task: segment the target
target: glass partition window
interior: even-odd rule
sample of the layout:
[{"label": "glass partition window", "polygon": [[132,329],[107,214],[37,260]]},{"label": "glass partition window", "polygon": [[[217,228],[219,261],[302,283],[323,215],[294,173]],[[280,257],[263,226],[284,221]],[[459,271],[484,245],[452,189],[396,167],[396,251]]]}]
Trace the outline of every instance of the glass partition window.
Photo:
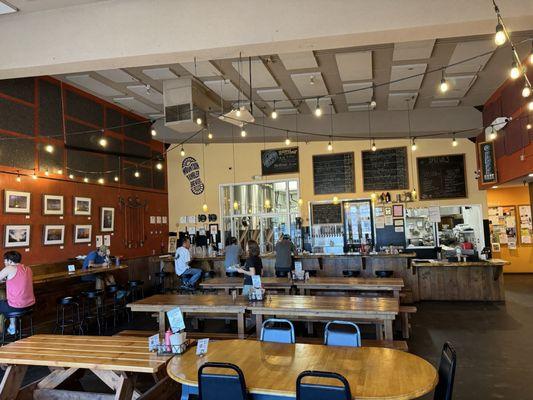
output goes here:
[{"label": "glass partition window", "polygon": [[222,239],[223,243],[229,236],[235,236],[244,247],[246,241],[252,239],[258,241],[263,252],[272,251],[275,243],[281,235],[288,234],[294,237],[296,230],[296,218],[300,216],[299,203],[299,185],[297,180],[282,180],[269,182],[220,185],[220,204],[222,220]]}]

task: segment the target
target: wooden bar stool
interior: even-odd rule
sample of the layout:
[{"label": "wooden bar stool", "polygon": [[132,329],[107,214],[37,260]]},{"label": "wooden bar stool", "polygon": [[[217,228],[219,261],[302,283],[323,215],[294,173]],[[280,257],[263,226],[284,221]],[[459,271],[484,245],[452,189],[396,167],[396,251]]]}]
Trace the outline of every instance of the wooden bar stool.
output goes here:
[{"label": "wooden bar stool", "polygon": [[83,334],[82,321],[80,314],[80,306],[77,298],[70,296],[60,298],[57,300],[56,315],[56,325],[54,329],[54,334],[59,330],[62,335],[64,334],[65,328],[72,328],[72,334],[75,334],[76,330],[82,335]]},{"label": "wooden bar stool", "polygon": [[[15,337],[15,340],[20,340],[23,336],[23,319],[25,318],[29,320],[30,327],[29,328],[29,335],[26,336],[31,336],[34,334],[33,323],[33,319],[32,317],[33,313],[33,309],[32,308],[22,311],[15,311],[5,314],[6,320],[13,318],[15,319],[15,327],[16,329],[14,337]],[[5,343],[5,339],[7,328],[4,328],[2,335],[2,345],[6,344]]]}]

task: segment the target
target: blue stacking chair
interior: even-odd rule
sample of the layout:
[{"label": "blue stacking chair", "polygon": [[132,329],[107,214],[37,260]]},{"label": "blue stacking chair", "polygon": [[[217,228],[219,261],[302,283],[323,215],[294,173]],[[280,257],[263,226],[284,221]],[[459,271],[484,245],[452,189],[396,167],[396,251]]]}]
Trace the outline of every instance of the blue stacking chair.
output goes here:
[{"label": "blue stacking chair", "polygon": [[[229,363],[207,362],[198,369],[199,400],[244,400],[248,398],[244,374],[238,366]],[[237,374],[214,374],[204,373],[205,368],[215,368],[231,370]]]},{"label": "blue stacking chair", "polygon": [[361,336],[359,327],[354,323],[346,321],[329,321],[325,327],[324,344],[330,346],[338,346],[361,347]]},{"label": "blue stacking chair", "polygon": [[294,326],[290,321],[283,319],[268,319],[263,322],[262,327],[260,340],[267,342],[275,342],[280,343],[295,344],[295,339]]},{"label": "blue stacking chair", "polygon": [[438,371],[439,381],[435,389],[434,396],[434,400],[452,400],[452,395],[455,375],[456,363],[457,359],[455,350],[449,342],[446,342],[443,347]]},{"label": "blue stacking chair", "polygon": [[[345,377],[339,374],[331,372],[315,371],[304,371],[297,376],[296,387],[296,400],[351,400],[352,398],[349,384]],[[327,385],[302,383],[302,380],[307,377],[315,377],[335,379],[341,382],[343,386],[331,386]]]}]

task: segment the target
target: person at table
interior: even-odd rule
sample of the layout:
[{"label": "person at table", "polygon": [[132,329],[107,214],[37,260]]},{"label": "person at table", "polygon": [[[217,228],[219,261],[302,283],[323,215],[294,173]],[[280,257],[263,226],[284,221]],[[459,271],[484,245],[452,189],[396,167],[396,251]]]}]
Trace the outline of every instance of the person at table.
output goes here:
[{"label": "person at table", "polygon": [[227,272],[231,272],[235,269],[232,268],[240,265],[240,258],[242,254],[242,248],[238,243],[236,237],[230,237],[227,245],[224,252],[225,256],[225,260],[224,262],[225,268]]},{"label": "person at table", "polygon": [[258,243],[254,240],[249,240],[247,243],[247,258],[243,268],[237,268],[237,272],[244,274],[243,290],[242,293],[246,297],[253,286],[252,280],[252,276],[257,275],[261,276],[262,272],[262,261],[260,257],[260,249]]},{"label": "person at table", "polygon": [[290,236],[283,234],[275,245],[276,260],[275,258],[275,268],[276,272],[283,272],[281,273],[289,272],[292,268],[292,254],[297,255],[297,250],[290,238]]},{"label": "person at table", "polygon": [[182,286],[186,289],[194,289],[196,284],[201,277],[202,273],[202,269],[194,268],[190,267],[191,258],[189,249],[190,247],[190,238],[185,238],[181,240],[175,254],[175,271],[177,276],[181,277]]},{"label": "person at table", "polygon": [[[91,251],[85,258],[82,266],[82,270],[86,270],[94,268],[108,267],[110,262],[109,259],[110,252],[108,246],[102,244],[98,249]],[[97,281],[96,288],[98,289],[102,289],[104,284],[108,286],[117,284],[113,275],[108,273],[104,275],[103,282],[102,279],[93,275],[83,276],[82,279],[84,281]]]},{"label": "person at table", "polygon": [[[31,268],[27,267],[21,263],[22,257],[20,253],[16,251],[9,251],[4,254],[4,267],[0,272],[0,281],[6,281],[6,295],[7,299],[0,300],[0,312],[5,318],[8,313],[26,311],[36,303],[33,288],[33,274]],[[13,336],[16,332],[15,318],[11,318],[7,333]]]}]

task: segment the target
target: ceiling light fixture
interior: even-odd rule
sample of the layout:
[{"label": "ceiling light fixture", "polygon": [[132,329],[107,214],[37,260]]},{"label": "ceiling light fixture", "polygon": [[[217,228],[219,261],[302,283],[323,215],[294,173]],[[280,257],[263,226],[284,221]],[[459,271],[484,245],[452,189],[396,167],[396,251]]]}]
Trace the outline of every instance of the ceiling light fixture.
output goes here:
[{"label": "ceiling light fixture", "polygon": [[453,147],[457,147],[458,146],[458,142],[456,140],[455,135],[454,133],[452,141],[452,145]]},{"label": "ceiling light fixture", "polygon": [[494,140],[497,138],[497,132],[494,128],[493,126],[492,129],[492,130],[489,136],[489,140],[493,141]]},{"label": "ceiling light fixture", "polygon": [[0,1],[0,15],[15,13],[19,11],[16,7],[10,5],[2,1]]},{"label": "ceiling light fixture", "polygon": [[114,179],[115,182],[118,182],[119,181],[119,177],[117,176],[115,176]]},{"label": "ceiling light fixture", "polygon": [[310,77],[310,85],[314,85],[315,83],[315,77],[316,76],[312,75]]},{"label": "ceiling light fixture", "polygon": [[53,153],[54,152],[54,148],[51,144],[47,144],[45,147],[45,151],[49,153]]},{"label": "ceiling light fixture", "polygon": [[529,130],[532,128],[532,124],[530,123],[529,122],[526,126],[526,129]]},{"label": "ceiling light fixture", "polygon": [[237,108],[235,112],[236,117],[241,117],[241,113],[242,115],[240,108]]},{"label": "ceiling light fixture", "polygon": [[39,179],[38,178],[38,177],[35,171],[34,172],[32,176],[32,179],[35,180]]},{"label": "ceiling light fixture", "polygon": [[198,125],[202,125],[202,118],[198,117],[196,120],[196,124]]},{"label": "ceiling light fixture", "polygon": [[160,162],[159,161],[156,165],[156,169],[161,170],[163,169],[163,164]]},{"label": "ceiling light fixture", "polygon": [[444,72],[444,68],[442,71],[442,77],[440,82],[440,86],[439,86],[441,93],[446,93],[449,89],[449,85],[446,79],[445,80]]},{"label": "ceiling light fixture", "polygon": [[287,130],[287,135],[285,141],[285,145],[289,146],[291,143],[291,141],[289,137],[289,133]]},{"label": "ceiling light fixture", "polygon": [[213,135],[210,131],[207,136],[209,137],[207,138],[211,140],[212,138],[213,140]]},{"label": "ceiling light fixture", "polygon": [[316,117],[320,117],[322,115],[322,111],[320,107],[319,100],[318,96],[317,98],[315,111],[314,112]]},{"label": "ceiling light fixture", "polygon": [[17,170],[17,175],[16,180],[17,182],[21,182],[21,180],[22,180],[19,172]]},{"label": "ceiling light fixture", "polygon": [[377,149],[377,147],[375,143],[375,140],[373,140],[372,143],[371,149],[374,153]]},{"label": "ceiling light fixture", "polygon": [[529,111],[533,111],[533,101],[530,101],[528,104],[528,109]]},{"label": "ceiling light fixture", "polygon": [[104,178],[99,178],[98,181],[99,184],[104,184],[105,180],[104,182]]},{"label": "ceiling light fixture", "polygon": [[377,105],[377,103],[374,96],[373,95],[369,104],[371,109],[374,109]]},{"label": "ceiling light fixture", "polygon": [[74,175],[72,174],[70,174],[69,177],[69,179],[74,179]]},{"label": "ceiling light fixture", "polygon": [[88,181],[90,180],[86,177],[84,177],[83,181],[86,183],[90,182]]},{"label": "ceiling light fixture", "polygon": [[276,110],[276,100],[274,100],[273,105],[273,110],[271,114],[271,118],[273,119],[277,119],[278,115],[277,111]]},{"label": "ceiling light fixture", "polygon": [[106,138],[102,137],[103,138],[100,138],[99,142],[98,142],[100,146],[105,148],[106,147],[108,143]]},{"label": "ceiling light fixture", "polygon": [[202,208],[203,212],[207,213],[208,211],[208,206],[205,202],[202,206]]},{"label": "ceiling light fixture", "polygon": [[327,150],[331,152],[332,150],[333,152],[333,146],[331,141],[330,140],[327,146]]}]

